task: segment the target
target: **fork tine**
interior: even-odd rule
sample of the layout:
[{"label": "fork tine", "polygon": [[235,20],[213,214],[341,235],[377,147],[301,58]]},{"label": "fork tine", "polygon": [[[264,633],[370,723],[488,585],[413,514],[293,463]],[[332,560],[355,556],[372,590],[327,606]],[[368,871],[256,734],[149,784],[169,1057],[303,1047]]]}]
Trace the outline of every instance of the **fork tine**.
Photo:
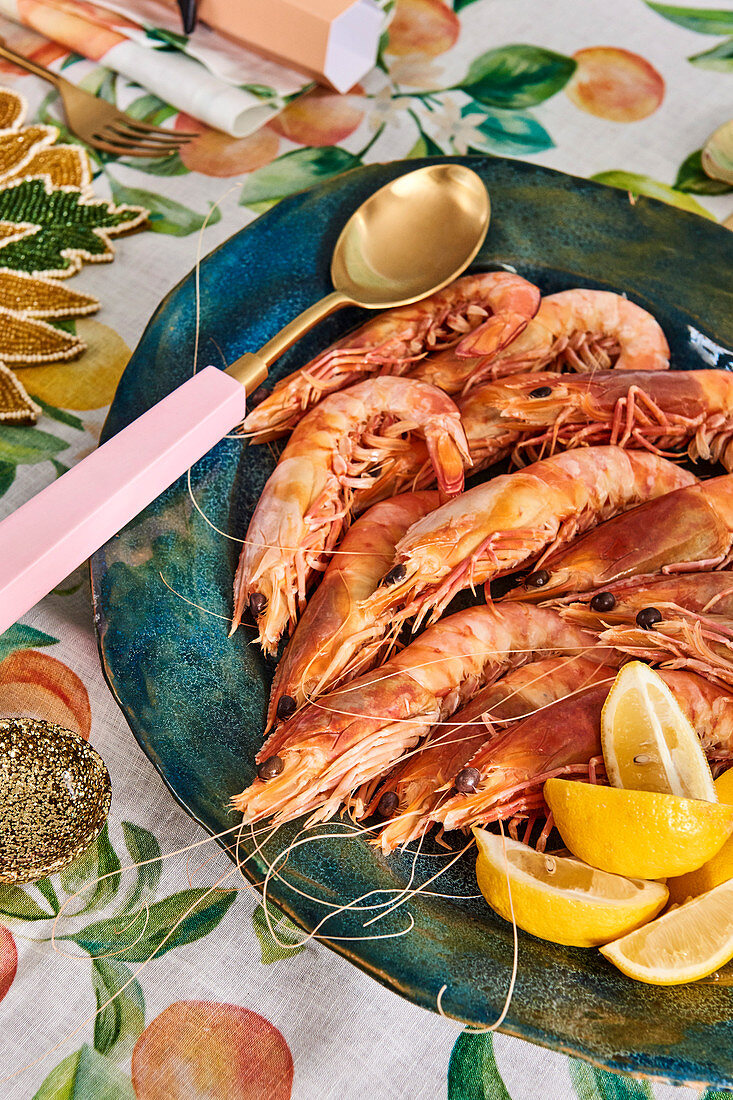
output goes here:
[{"label": "fork tine", "polygon": [[177,150],[177,146],[145,144],[141,142],[129,141],[117,137],[107,131],[94,133],[91,139],[87,139],[88,143],[101,150],[118,155],[146,157],[157,157],[173,155]]},{"label": "fork tine", "polygon": [[129,116],[125,115],[123,119],[119,120],[119,124],[123,125],[146,135],[158,135],[168,137],[191,139],[200,135],[199,133],[186,131],[174,131],[142,122]]},{"label": "fork tine", "polygon": [[158,144],[162,147],[178,147],[183,144],[187,143],[188,139],[180,139],[178,135],[169,131],[162,133],[152,133],[140,132],[116,120],[104,127],[105,133],[114,137],[137,142],[146,142]]}]

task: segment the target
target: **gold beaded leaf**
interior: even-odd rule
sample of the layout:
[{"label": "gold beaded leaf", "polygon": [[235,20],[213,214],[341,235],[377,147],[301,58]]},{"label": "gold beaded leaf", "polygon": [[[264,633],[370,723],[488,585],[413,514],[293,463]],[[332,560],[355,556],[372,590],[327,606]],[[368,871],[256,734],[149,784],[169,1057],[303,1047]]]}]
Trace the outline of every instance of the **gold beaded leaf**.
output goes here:
[{"label": "gold beaded leaf", "polygon": [[20,94],[0,87],[0,422],[34,423],[41,411],[6,364],[31,365],[77,358],[87,346],[77,336],[52,323],[92,313],[100,307],[96,298],[69,290],[60,280],[75,274],[85,262],[109,262],[115,257],[111,237],[142,227],[149,213],[141,207],[120,205],[94,198],[90,163],[84,148],[70,144],[56,145],[57,128],[44,125],[23,125],[28,106]]}]

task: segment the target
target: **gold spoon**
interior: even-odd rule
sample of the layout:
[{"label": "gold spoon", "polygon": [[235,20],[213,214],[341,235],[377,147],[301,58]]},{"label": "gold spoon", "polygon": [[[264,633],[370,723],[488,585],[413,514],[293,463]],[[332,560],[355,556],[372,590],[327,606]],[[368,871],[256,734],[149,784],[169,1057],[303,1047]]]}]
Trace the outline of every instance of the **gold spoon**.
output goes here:
[{"label": "gold spoon", "polygon": [[460,164],[442,163],[423,168],[399,177],[378,190],[357,209],[339,234],[331,264],[331,277],[335,290],[296,317],[256,353],[247,353],[230,365],[227,371],[250,393],[267,378],[269,366],[321,320],[349,304],[369,309],[381,309],[410,304],[446,286],[465,270],[477,254],[487,233],[490,217],[490,198],[478,174]]},{"label": "gold spoon", "polygon": [[256,353],[245,353],[224,371],[207,366],[0,523],[0,633],[7,629],[240,423],[246,414],[246,396],[265,380],[270,364],[322,319],[348,304],[375,310],[412,303],[445,286],[463,272],[478,253],[491,218],[489,196],[479,176],[462,165],[446,162],[405,173],[374,193],[351,215],[336,243],[331,268],[334,291],[300,315]]}]

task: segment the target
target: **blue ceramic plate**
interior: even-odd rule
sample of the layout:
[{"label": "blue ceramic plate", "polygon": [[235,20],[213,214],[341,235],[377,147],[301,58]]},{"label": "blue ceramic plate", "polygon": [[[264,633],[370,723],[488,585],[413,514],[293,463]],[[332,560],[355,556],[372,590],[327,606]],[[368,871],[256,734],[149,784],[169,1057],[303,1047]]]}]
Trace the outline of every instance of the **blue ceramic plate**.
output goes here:
[{"label": "blue ceramic plate", "polygon": [[[92,575],[101,654],[107,679],[140,744],[186,812],[214,834],[235,825],[227,801],[251,781],[272,670],[244,629],[227,638],[231,583],[239,546],[216,533],[193,507],[183,478],[93,558]],[[725,273],[730,273],[732,235],[707,221],[643,198],[632,204],[625,193],[521,162],[486,158],[465,158],[484,180],[492,196],[493,223],[475,269],[506,265],[536,282],[545,293],[581,284],[622,291],[655,313],[670,339],[676,368],[731,365],[733,314]],[[651,1074],[679,1082],[733,1083],[733,990],[719,983],[664,989],[633,983],[605,962],[597,951],[559,947],[520,933],[518,979],[504,1029],[532,1041],[579,1055],[614,1069]],[[293,316],[329,291],[329,264],[333,245],[344,222],[366,197],[388,181],[427,162],[413,160],[358,169],[281,203],[213,252],[201,265],[201,361],[220,363],[260,347]],[[421,894],[365,930],[363,922],[381,910],[349,910],[331,917],[321,929],[325,942],[386,985],[418,1004],[434,1010],[442,986],[444,1011],[475,1026],[494,1022],[504,1004],[512,963],[512,929],[478,899],[471,856],[451,867],[430,889],[453,897]],[[414,860],[407,854],[383,858],[361,839],[325,837],[294,850],[281,877],[271,878],[270,897],[304,928],[312,930],[330,909],[372,891],[388,891],[369,900],[385,903],[408,881]],[[109,437],[191,375],[194,349],[194,277],[190,274],[161,302],[124,374],[104,430]],[[240,440],[225,439],[193,469],[192,486],[197,503],[218,529],[240,537],[274,460],[268,447],[244,448]],[[354,309],[326,321],[277,365],[276,378],[302,363],[361,317]],[[431,847],[415,864],[418,884],[450,861],[443,850]],[[294,826],[281,829],[263,850],[271,860],[298,831]],[[262,854],[246,863],[247,875],[260,882],[266,869]],[[331,835],[341,828],[334,822],[319,831]]]}]

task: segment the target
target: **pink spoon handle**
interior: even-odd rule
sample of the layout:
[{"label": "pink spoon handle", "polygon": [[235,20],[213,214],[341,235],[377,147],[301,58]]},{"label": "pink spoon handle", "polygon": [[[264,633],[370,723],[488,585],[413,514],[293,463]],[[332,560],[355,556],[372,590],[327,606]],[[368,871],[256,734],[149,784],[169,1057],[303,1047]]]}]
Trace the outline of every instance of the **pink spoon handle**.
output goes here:
[{"label": "pink spoon handle", "polygon": [[246,398],[244,386],[218,368],[206,367],[0,523],[0,634],[14,624],[19,618],[168,487],[244,418]]}]

